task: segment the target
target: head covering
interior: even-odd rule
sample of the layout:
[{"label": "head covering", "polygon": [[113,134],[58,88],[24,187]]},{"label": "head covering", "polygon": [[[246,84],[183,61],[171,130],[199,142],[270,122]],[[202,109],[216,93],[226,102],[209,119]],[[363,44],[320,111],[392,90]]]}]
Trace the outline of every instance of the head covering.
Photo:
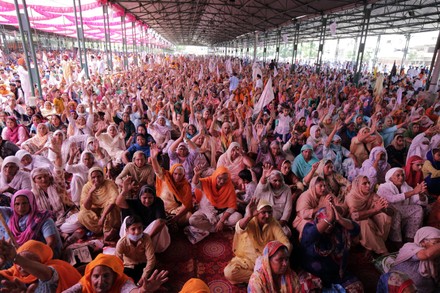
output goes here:
[{"label": "head covering", "polygon": [[289,250],[282,242],[276,241],[272,241],[267,243],[263,251],[263,254],[261,260],[261,266],[255,270],[251,277],[249,284],[248,292],[278,292],[289,293],[300,292],[299,280],[295,272],[292,271],[289,266],[284,274],[280,276],[280,287],[277,289],[274,285],[273,274],[270,263],[270,259],[275,253],[281,249]]},{"label": "head covering", "polygon": [[88,180],[91,181],[91,175],[93,172],[98,171],[102,173],[104,176],[104,172],[102,168],[98,166],[93,166],[95,167],[90,168],[88,172]]},{"label": "head covering", "polygon": [[61,133],[63,137],[63,140],[65,140],[65,135],[63,131],[61,130],[56,130],[53,134],[53,136],[58,135],[56,134]]},{"label": "head covering", "polygon": [[412,156],[408,159],[404,169],[405,173],[405,180],[408,184],[410,187],[415,188],[419,183],[423,182],[423,173],[421,170],[417,171],[412,170],[412,165],[418,163],[424,164],[424,160],[419,156],[415,155],[416,156]]},{"label": "head covering", "polygon": [[[45,211],[50,211],[54,212],[57,217],[60,213],[64,213],[64,207],[65,199],[64,201],[65,192],[65,188],[61,188],[59,185],[54,183],[54,177],[52,173],[49,169],[45,168],[36,168],[31,171],[31,177],[32,191],[35,196],[35,200],[39,209]],[[37,185],[35,181],[35,177],[40,175],[47,175],[49,178],[49,185],[47,189],[47,192],[43,190]]]},{"label": "head covering", "polygon": [[301,152],[305,150],[313,150],[313,147],[308,144],[304,144],[301,148]]},{"label": "head covering", "polygon": [[260,199],[257,206],[257,211],[259,211],[263,208],[267,206],[271,207],[272,209],[273,207],[268,201],[264,199]]},{"label": "head covering", "polygon": [[21,163],[21,161],[26,155],[31,155],[28,151],[20,149],[20,150],[17,151],[15,155],[15,158],[16,156]]},{"label": "head covering", "polygon": [[316,136],[316,132],[322,129],[317,125],[313,125],[310,129],[310,136],[313,140],[318,141],[322,139],[322,132],[321,135],[318,139]]},{"label": "head covering", "polygon": [[13,156],[9,156],[7,157],[3,160],[1,170],[3,174],[4,165],[5,166],[7,166],[5,165],[9,163],[13,163],[16,164],[19,168],[20,166],[20,159],[16,158],[18,157]]},{"label": "head covering", "polygon": [[402,168],[394,167],[396,168],[392,168],[386,173],[385,177],[385,181],[388,183],[392,182],[390,178],[394,175],[394,173],[400,170],[401,171],[405,174],[403,169]]},{"label": "head covering", "polygon": [[[40,231],[41,228],[45,221],[50,217],[50,213],[46,211],[40,213],[38,210],[37,204],[34,198],[34,194],[29,190],[19,190],[12,196],[10,206],[13,212],[8,224],[9,227],[15,239],[19,245],[23,244],[27,241],[34,238]],[[27,213],[26,227],[24,231],[21,231],[19,221],[21,217],[15,211],[15,201],[19,196],[23,196],[27,198],[29,202],[30,209],[28,215]]]},{"label": "head covering", "polygon": [[[228,169],[223,166],[219,166],[213,173],[211,176],[200,179],[201,189],[205,194],[207,198],[214,207],[219,209],[228,208],[237,209],[237,199],[234,186],[232,182],[230,173]],[[224,185],[218,190],[216,186],[217,184],[217,177],[223,174],[228,174],[228,178]],[[196,196],[200,202],[201,196],[200,192]]]},{"label": "head covering", "polygon": [[382,275],[381,276],[378,283],[376,293],[402,293],[406,289],[411,287],[414,289],[410,292],[416,292],[416,288],[414,282],[410,279],[408,275],[404,273],[396,271],[392,271],[394,272],[389,272]]},{"label": "head covering", "polygon": [[[422,241],[426,239],[440,239],[440,230],[433,227],[426,226],[419,229],[416,233],[414,238],[414,242],[404,244],[404,246],[400,249],[396,259],[392,266],[395,266],[406,261],[410,259],[420,251],[424,249],[421,245]],[[418,270],[419,274],[423,277],[431,277],[438,281],[437,279],[438,277],[436,269],[436,265],[434,260],[420,260],[419,263]]]},{"label": "head covering", "polygon": [[182,168],[185,175],[185,170],[182,164],[175,164],[171,166],[169,171],[162,169],[163,175],[162,179],[156,176],[156,191],[159,197],[161,196],[165,184],[167,185],[168,189],[178,201],[182,203],[187,209],[191,210],[193,206],[192,201],[192,197],[191,186],[188,181],[184,176],[181,181],[175,183],[173,176],[173,172],[178,168]]},{"label": "head covering", "polygon": [[[53,253],[52,248],[40,241],[33,240],[29,240],[17,249],[17,254],[20,254],[24,252],[29,252],[39,257],[41,263],[51,267],[55,269],[59,275],[56,293],[59,293],[73,286],[80,280],[81,276],[75,268],[65,261],[52,259]],[[18,280],[26,284],[34,283],[38,278],[30,274],[25,277],[22,276],[16,264],[14,264],[10,269],[0,271],[0,276],[10,281]]]},{"label": "head covering", "polygon": [[414,137],[408,150],[407,157],[407,161],[411,156],[415,156],[416,155],[422,158],[422,159],[426,158],[428,152],[430,147],[430,141],[425,135],[425,133],[421,133]]},{"label": "head covering", "polygon": [[179,293],[209,293],[211,292],[209,288],[205,282],[200,279],[196,278],[191,278],[186,282]]},{"label": "head covering", "polygon": [[25,65],[25,61],[24,58],[20,58],[17,60],[17,64],[21,66],[24,66]]},{"label": "head covering", "polygon": [[350,192],[347,195],[345,200],[350,209],[350,210],[354,210],[358,211],[360,210],[364,210],[368,207],[369,207],[373,198],[371,195],[371,190],[367,193],[362,193],[361,188],[362,181],[365,177],[368,181],[368,177],[364,175],[359,175],[354,179],[352,183]]},{"label": "head covering", "polygon": [[367,176],[370,178],[371,188],[375,188],[373,187],[378,183],[383,183],[384,181],[384,176],[386,171],[388,170],[389,166],[388,161],[387,163],[388,157],[385,148],[378,146],[379,147],[374,147],[371,151],[369,155],[369,158],[362,163],[362,166],[360,172],[361,175],[366,175],[370,174],[371,167],[376,169],[374,166],[374,163],[376,159],[378,153],[382,152],[385,156],[385,160],[380,160],[377,169],[376,176]]},{"label": "head covering", "polygon": [[114,282],[109,293],[117,293],[121,292],[122,287],[126,281],[131,279],[126,275],[124,273],[124,266],[122,261],[119,257],[112,255],[106,255],[101,253],[91,262],[86,266],[85,272],[83,277],[79,281],[82,287],[82,293],[95,293],[91,280],[91,276],[93,271],[95,267],[100,266],[105,266],[111,269],[116,275]]}]

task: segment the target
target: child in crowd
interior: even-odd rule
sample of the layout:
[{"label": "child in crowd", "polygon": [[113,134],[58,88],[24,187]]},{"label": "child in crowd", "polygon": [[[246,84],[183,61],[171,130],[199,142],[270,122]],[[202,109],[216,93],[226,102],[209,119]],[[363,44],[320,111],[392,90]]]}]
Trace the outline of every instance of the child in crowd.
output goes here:
[{"label": "child in crowd", "polygon": [[126,236],[122,237],[117,243],[116,248],[116,255],[124,262],[124,273],[132,278],[136,283],[141,279],[147,279],[154,268],[156,263],[153,244],[149,235],[143,232],[144,228],[141,219],[136,216],[128,216],[126,220]]},{"label": "child in crowd", "polygon": [[238,173],[239,179],[239,188],[236,192],[237,196],[237,202],[239,211],[244,213],[246,207],[250,201],[255,191],[257,185],[255,181],[253,181],[252,174],[250,170],[248,169],[243,169]]}]

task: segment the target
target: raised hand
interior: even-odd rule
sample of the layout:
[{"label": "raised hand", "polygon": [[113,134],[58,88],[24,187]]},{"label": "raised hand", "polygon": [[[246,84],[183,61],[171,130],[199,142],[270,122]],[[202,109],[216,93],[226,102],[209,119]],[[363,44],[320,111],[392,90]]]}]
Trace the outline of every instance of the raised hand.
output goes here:
[{"label": "raised hand", "polygon": [[147,280],[146,276],[142,278],[139,282],[139,284],[141,287],[139,291],[140,292],[144,293],[149,292],[153,292],[157,290],[161,287],[161,285],[168,281],[168,271],[163,270],[159,272],[157,268]]},{"label": "raised hand", "polygon": [[263,171],[262,176],[267,177],[268,177],[274,168],[272,164],[268,163],[265,163],[262,168],[263,168]]},{"label": "raised hand", "polygon": [[157,144],[152,144],[150,147],[150,157],[153,158],[157,158],[157,157],[159,153],[160,152],[158,147]]},{"label": "raised hand", "polygon": [[38,285],[37,283],[32,284],[28,287],[26,287],[26,284],[22,282],[17,279],[13,280],[15,281],[2,280],[1,283],[3,287],[0,291],[0,292],[11,293],[33,293],[37,289]]},{"label": "raised hand", "polygon": [[195,166],[194,171],[194,175],[200,176],[204,168],[205,167],[201,164],[197,164],[199,165]]},{"label": "raised hand", "polygon": [[253,217],[257,215],[258,213],[257,208],[259,200],[258,198],[254,197],[250,200],[250,201],[248,205],[246,206],[246,210],[245,214],[250,216]]}]

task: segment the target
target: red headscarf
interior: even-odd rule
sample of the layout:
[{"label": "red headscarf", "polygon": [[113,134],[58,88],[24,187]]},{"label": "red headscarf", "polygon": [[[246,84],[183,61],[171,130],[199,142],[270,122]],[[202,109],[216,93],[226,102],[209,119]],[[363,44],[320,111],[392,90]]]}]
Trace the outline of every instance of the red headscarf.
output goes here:
[{"label": "red headscarf", "polygon": [[405,171],[406,178],[405,179],[406,183],[413,188],[414,188],[420,183],[423,181],[423,173],[421,170],[417,171],[413,171],[412,168],[412,164],[417,163],[421,163],[422,165],[424,161],[420,156],[414,155],[416,156],[411,156],[408,160],[404,169]]}]

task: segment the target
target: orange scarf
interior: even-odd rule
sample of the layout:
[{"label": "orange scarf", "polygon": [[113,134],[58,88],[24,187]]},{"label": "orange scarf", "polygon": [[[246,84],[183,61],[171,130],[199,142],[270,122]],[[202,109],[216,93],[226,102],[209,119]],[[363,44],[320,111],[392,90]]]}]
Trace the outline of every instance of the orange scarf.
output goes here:
[{"label": "orange scarf", "polygon": [[180,202],[187,208],[191,210],[193,208],[192,199],[191,187],[188,181],[184,178],[179,182],[176,183],[173,179],[172,175],[177,167],[183,167],[182,164],[174,164],[170,169],[170,171],[162,170],[164,176],[163,181],[156,177],[156,192],[158,195],[162,194],[162,189],[164,183],[168,185],[169,190],[173,193],[174,197]]},{"label": "orange scarf", "polygon": [[[81,278],[81,276],[75,268],[65,261],[52,259],[53,255],[52,249],[47,245],[41,242],[33,240],[29,240],[22,245],[17,251],[17,253],[26,252],[30,252],[38,256],[41,262],[42,263],[55,269],[59,276],[58,286],[56,292],[59,293],[75,285]],[[15,263],[10,269],[0,271],[0,275],[9,281],[13,281],[16,279],[26,284],[31,284],[38,280],[33,275],[29,275],[24,278],[20,273]]]},{"label": "orange scarf", "polygon": [[124,274],[124,266],[122,260],[116,256],[112,255],[106,255],[101,253],[91,262],[87,265],[85,270],[84,277],[81,278],[79,282],[82,284],[82,293],[94,293],[95,291],[91,282],[91,276],[94,268],[98,266],[106,266],[113,270],[117,275],[115,280],[109,293],[119,293],[122,287],[130,278]]},{"label": "orange scarf", "polygon": [[[207,198],[214,207],[219,209],[230,208],[237,209],[237,200],[235,190],[233,184],[231,180],[231,175],[228,169],[223,166],[219,166],[214,172],[211,176],[204,178],[200,179],[202,190],[205,194]],[[217,191],[216,185],[217,181],[217,177],[226,173],[228,174],[228,179],[226,183]],[[201,198],[200,192],[196,196],[199,202]]]}]

